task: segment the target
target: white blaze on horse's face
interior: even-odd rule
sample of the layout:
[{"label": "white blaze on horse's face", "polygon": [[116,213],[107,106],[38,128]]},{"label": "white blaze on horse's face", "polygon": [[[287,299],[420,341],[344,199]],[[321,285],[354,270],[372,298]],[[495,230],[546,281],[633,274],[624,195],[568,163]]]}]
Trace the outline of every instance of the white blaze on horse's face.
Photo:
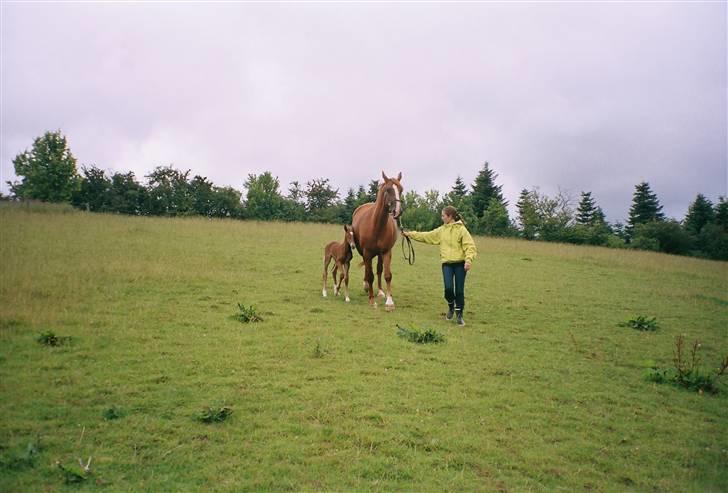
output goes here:
[{"label": "white blaze on horse's face", "polygon": [[[384,181],[379,187],[388,187],[392,189],[386,191],[388,203],[387,201],[388,212],[392,214],[395,220],[402,214],[401,201],[401,192],[402,188],[400,181],[402,177],[401,171],[396,178],[389,178],[382,170],[382,177]],[[390,194],[395,196],[390,202]]]},{"label": "white blaze on horse's face", "polygon": [[395,201],[396,199],[395,206],[394,217],[397,218],[401,215],[401,202],[400,198],[399,187],[395,184],[393,187],[395,194]]}]

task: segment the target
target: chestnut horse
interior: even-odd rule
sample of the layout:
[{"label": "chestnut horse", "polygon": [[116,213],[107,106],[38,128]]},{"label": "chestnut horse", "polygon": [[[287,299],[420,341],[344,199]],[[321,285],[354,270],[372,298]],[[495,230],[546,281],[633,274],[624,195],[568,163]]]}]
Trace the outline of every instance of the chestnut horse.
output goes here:
[{"label": "chestnut horse", "polygon": [[[328,268],[332,259],[334,262],[334,267],[332,273],[335,297],[339,295],[342,281],[345,281],[345,301],[350,302],[348,288],[350,263],[353,257],[352,250],[355,246],[353,230],[350,225],[344,225],[345,237],[343,242],[331,242],[324,248],[323,283],[322,296],[327,298],[327,288]],[[337,282],[337,273],[340,269],[340,276]]]},{"label": "chestnut horse", "polygon": [[356,247],[363,260],[365,268],[364,286],[368,291],[370,305],[376,307],[373,286],[374,276],[372,266],[372,259],[377,256],[378,295],[384,296],[381,286],[381,277],[383,268],[387,287],[387,292],[385,306],[388,311],[394,309],[391,288],[391,262],[392,254],[391,250],[397,239],[397,229],[395,221],[402,213],[401,202],[402,186],[400,182],[402,174],[398,174],[397,178],[389,178],[382,170],[382,176],[384,183],[380,185],[375,203],[362,204],[354,211],[352,219]]}]

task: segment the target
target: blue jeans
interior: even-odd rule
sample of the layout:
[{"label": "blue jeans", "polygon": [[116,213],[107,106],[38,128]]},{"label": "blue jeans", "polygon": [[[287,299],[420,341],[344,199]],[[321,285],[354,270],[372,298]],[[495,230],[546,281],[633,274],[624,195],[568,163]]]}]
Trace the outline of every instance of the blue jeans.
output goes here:
[{"label": "blue jeans", "polygon": [[455,309],[462,311],[464,308],[464,288],[466,273],[464,266],[464,262],[459,262],[455,263],[443,263],[442,266],[444,285],[444,296],[449,306],[454,305]]}]

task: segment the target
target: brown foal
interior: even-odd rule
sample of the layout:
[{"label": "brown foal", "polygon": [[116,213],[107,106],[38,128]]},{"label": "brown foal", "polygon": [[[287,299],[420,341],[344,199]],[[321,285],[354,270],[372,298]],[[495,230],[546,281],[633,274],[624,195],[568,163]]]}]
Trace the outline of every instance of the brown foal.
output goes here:
[{"label": "brown foal", "polygon": [[[341,287],[342,280],[344,281],[345,291],[345,301],[350,302],[348,289],[350,264],[353,257],[352,249],[356,248],[354,238],[353,227],[345,224],[344,228],[345,234],[345,238],[343,242],[332,242],[326,245],[324,254],[323,283],[323,288],[322,293],[323,297],[327,297],[327,286],[328,268],[331,260],[334,260],[334,267],[332,273],[334,285],[334,294],[338,297]],[[340,276],[337,283],[337,273],[340,269]]]}]

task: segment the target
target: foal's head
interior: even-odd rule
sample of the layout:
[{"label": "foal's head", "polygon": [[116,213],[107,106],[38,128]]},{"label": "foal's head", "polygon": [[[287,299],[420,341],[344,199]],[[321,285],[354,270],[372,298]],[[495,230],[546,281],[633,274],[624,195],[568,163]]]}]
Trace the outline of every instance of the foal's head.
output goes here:
[{"label": "foal's head", "polygon": [[392,214],[396,220],[402,213],[401,202],[401,197],[403,188],[400,182],[402,175],[401,171],[396,178],[389,178],[382,170],[382,177],[384,182],[380,187],[379,193],[383,196],[388,212]]},{"label": "foal's head", "polygon": [[356,248],[354,237],[353,227],[352,226],[347,224],[348,225],[344,225],[345,237],[345,243],[347,243],[352,249],[352,250]]}]

